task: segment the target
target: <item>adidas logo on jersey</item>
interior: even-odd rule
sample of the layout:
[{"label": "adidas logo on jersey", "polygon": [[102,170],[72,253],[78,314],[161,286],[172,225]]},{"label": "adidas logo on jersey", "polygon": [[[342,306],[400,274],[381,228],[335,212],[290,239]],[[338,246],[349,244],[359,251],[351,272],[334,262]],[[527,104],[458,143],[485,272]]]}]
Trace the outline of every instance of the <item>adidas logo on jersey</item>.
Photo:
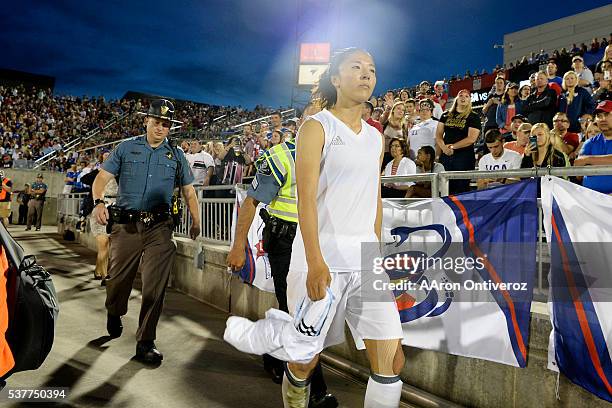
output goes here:
[{"label": "adidas logo on jersey", "polygon": [[345,144],[341,137],[339,135],[335,135],[337,136],[331,141],[331,145],[334,146],[344,146]]}]

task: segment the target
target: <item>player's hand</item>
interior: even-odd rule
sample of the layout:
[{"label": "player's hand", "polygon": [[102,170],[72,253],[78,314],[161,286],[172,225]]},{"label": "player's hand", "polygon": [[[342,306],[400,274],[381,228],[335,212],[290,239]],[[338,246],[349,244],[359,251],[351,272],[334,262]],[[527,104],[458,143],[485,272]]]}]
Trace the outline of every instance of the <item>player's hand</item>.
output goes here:
[{"label": "player's hand", "polygon": [[200,235],[200,229],[201,231],[200,224],[198,223],[193,223],[190,229],[190,237],[192,240],[196,240]]},{"label": "player's hand", "polygon": [[233,245],[226,259],[226,265],[234,271],[238,271],[244,266],[246,259],[244,248],[241,248],[236,245]]},{"label": "player's hand", "polygon": [[309,298],[313,301],[317,301],[323,299],[326,294],[326,288],[330,286],[331,282],[331,277],[329,269],[325,262],[323,261],[313,265],[309,264],[306,285]]},{"label": "player's hand", "polygon": [[97,204],[94,208],[92,212],[92,214],[97,223],[101,225],[107,225],[109,217],[108,211],[105,205]]}]

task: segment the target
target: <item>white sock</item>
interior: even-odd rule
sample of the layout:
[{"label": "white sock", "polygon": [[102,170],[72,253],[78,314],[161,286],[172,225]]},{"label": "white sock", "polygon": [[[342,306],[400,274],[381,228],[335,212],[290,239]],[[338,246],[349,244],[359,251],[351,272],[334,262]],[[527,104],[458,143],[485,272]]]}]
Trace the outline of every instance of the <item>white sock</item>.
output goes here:
[{"label": "white sock", "polygon": [[365,395],[364,408],[395,408],[399,407],[400,398],[403,384],[399,376],[387,376],[372,374],[369,379]]},{"label": "white sock", "polygon": [[282,386],[283,408],[306,408],[308,407],[310,391],[310,380],[299,379],[292,374],[286,366],[283,378]]}]

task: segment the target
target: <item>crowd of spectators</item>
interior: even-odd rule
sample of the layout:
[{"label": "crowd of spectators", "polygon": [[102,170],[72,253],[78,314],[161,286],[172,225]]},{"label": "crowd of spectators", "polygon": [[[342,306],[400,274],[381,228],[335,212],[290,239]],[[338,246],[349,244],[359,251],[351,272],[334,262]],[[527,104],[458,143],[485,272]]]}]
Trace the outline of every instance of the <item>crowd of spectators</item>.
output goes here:
[{"label": "crowd of spectators", "polygon": [[[539,166],[581,165],[583,161],[577,159],[588,140],[600,134],[593,114],[597,103],[610,100],[612,86],[612,34],[610,39],[594,40],[589,49],[585,44],[549,53],[542,50],[505,67],[496,67],[495,83],[480,111],[473,108],[471,91],[463,90],[449,100],[448,84],[445,80],[421,82],[415,89],[388,90],[382,95],[373,97],[364,105],[363,118],[385,135],[385,158],[383,174],[392,175],[444,170],[504,169]],[[100,159],[82,151],[85,147],[116,141],[142,133],[142,118],[133,113],[147,111],[147,99],[106,100],[102,97],[95,98],[52,95],[50,90],[0,87],[1,167],[21,167],[55,151],[55,156],[45,167],[66,173],[66,191],[81,191],[87,187],[80,184],[80,177],[100,165]],[[283,118],[281,112],[259,106],[250,111],[240,107],[216,106],[177,100],[175,117],[184,124],[172,133],[179,138],[199,185],[230,185],[243,182],[245,178],[254,175],[256,162],[266,149],[294,137],[300,122],[298,118]],[[426,183],[385,184],[385,195],[392,197],[408,197],[425,196],[429,190]],[[604,56],[590,67],[585,65],[583,54],[597,51]],[[455,193],[470,189],[469,181],[453,180],[450,190]],[[63,153],[63,147],[73,139],[80,139],[79,152]],[[501,180],[484,180],[478,183],[479,187],[494,185]],[[541,70],[532,73],[534,65]],[[316,111],[316,103],[308,106]],[[267,120],[255,120],[267,116]]]},{"label": "crowd of spectators", "polygon": [[[2,140],[0,146],[1,168],[13,167],[22,168],[31,167],[34,161],[55,151],[54,158],[45,165],[46,169],[66,172],[72,165],[79,165],[83,162],[89,162],[96,159],[85,153],[63,152],[63,147],[73,140],[79,140],[78,151],[95,145],[117,141],[143,133],[142,118],[133,113],[148,110],[148,101],[144,99],[131,99],[107,100],[103,97],[97,98],[53,95],[50,89],[25,88],[23,85],[13,87],[0,87],[0,133]],[[196,136],[201,139],[218,139],[233,132],[233,126],[267,115],[274,110],[257,105],[253,110],[247,110],[239,106],[217,106],[179,100],[176,104],[177,111],[175,117],[183,123],[176,136],[182,138]]]},{"label": "crowd of spectators", "polygon": [[[537,63],[538,72],[521,71],[521,64],[513,70],[500,70],[481,110],[473,108],[471,91],[460,90],[449,108],[443,80],[436,82],[433,91],[427,81],[422,82],[415,91],[408,89],[387,92],[381,96],[371,98],[364,106],[364,120],[381,131],[385,137],[385,159],[383,175],[406,175],[429,171],[502,170],[520,168],[580,166],[594,164],[612,164],[612,124],[610,120],[612,81],[612,46],[606,38],[589,49],[573,47],[574,55],[568,55],[567,51],[553,52],[551,56],[542,51],[525,60],[528,64]],[[427,197],[430,193],[428,183],[391,183],[384,186],[383,197]],[[606,194],[612,193],[612,175],[571,179]],[[470,180],[450,180],[450,193],[464,192],[471,188]],[[476,187],[483,188],[516,181],[501,177],[497,179],[480,180]],[[599,52],[601,59],[587,67],[583,56],[584,52]]]}]

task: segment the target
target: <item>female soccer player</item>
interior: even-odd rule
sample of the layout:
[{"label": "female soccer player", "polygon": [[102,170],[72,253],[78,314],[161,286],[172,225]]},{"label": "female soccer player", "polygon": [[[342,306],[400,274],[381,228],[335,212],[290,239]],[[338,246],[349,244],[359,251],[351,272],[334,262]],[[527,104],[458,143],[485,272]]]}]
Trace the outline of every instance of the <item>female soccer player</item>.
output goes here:
[{"label": "female soccer player", "polygon": [[[403,336],[400,318],[391,291],[381,291],[372,301],[372,283],[375,279],[388,281],[386,274],[373,275],[371,262],[374,256],[380,256],[379,245],[381,237],[382,212],[380,170],[383,157],[383,139],[380,133],[361,119],[362,106],[370,97],[376,84],[376,71],[372,56],[363,50],[351,48],[336,53],[314,92],[314,97],[319,98],[324,109],[311,117],[301,127],[297,139],[296,168],[299,221],[287,283],[289,307],[298,321],[297,330],[317,344],[313,360],[306,364],[288,363],[283,383],[283,396],[285,407],[306,407],[308,400],[309,377],[318,360],[318,355],[324,348],[344,341],[344,321],[348,323],[358,346],[366,348],[372,371],[366,390],[364,407],[398,407],[403,383],[398,376],[405,362],[400,342]],[[311,307],[321,311],[319,320],[300,319],[300,315],[307,316]]]}]

